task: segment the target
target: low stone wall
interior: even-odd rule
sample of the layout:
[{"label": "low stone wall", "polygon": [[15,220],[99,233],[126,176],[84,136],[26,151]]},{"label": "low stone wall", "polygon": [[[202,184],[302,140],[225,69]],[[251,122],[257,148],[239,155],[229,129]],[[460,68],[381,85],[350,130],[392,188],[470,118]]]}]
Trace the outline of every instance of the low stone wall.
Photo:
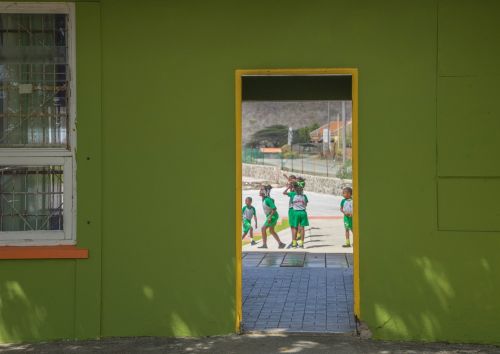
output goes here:
[{"label": "low stone wall", "polygon": [[278,184],[280,180],[280,176],[282,176],[281,169],[275,166],[260,165],[254,164],[248,164],[242,163],[242,176],[246,177],[250,177],[255,179],[264,181],[270,184]]},{"label": "low stone wall", "polygon": [[[305,178],[306,182],[306,191],[310,191],[327,194],[338,195],[342,195],[342,189],[347,186],[352,187],[352,180],[345,179],[345,180],[333,177],[327,177],[304,174],[293,173],[293,174]],[[287,182],[283,175],[284,174],[290,175],[292,173],[287,171],[283,171],[279,168],[275,166],[258,165],[250,164],[242,164],[242,176],[256,179],[274,185],[284,186]]]}]

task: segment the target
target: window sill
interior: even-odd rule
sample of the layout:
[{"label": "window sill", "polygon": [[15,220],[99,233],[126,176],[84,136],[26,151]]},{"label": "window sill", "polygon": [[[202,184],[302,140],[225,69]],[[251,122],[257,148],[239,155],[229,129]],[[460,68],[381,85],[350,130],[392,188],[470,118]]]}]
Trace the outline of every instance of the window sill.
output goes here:
[{"label": "window sill", "polygon": [[89,255],[88,249],[84,249],[71,246],[61,245],[63,246],[0,246],[0,260],[11,259],[87,259]]}]

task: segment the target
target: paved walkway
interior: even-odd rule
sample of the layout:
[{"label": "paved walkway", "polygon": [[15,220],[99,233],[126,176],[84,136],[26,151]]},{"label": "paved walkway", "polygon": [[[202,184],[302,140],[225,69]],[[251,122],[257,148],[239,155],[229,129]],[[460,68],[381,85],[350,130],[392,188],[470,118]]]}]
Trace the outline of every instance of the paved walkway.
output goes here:
[{"label": "paved walkway", "polygon": [[353,288],[352,255],[341,254],[281,253],[255,253],[243,253],[243,330],[247,331],[279,329],[288,332],[336,333],[349,332],[354,332],[355,326],[353,311]]}]

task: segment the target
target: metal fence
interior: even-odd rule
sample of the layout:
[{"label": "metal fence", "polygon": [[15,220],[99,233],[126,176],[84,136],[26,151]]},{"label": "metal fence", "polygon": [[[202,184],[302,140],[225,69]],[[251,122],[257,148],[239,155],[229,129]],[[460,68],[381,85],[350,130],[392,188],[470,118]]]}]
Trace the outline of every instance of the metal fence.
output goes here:
[{"label": "metal fence", "polygon": [[283,148],[281,153],[264,153],[258,148],[252,148],[244,147],[242,150],[242,163],[276,166],[284,170],[293,173],[297,173],[352,179],[352,149],[349,145],[344,149],[334,144],[311,143],[305,144],[295,144]]}]

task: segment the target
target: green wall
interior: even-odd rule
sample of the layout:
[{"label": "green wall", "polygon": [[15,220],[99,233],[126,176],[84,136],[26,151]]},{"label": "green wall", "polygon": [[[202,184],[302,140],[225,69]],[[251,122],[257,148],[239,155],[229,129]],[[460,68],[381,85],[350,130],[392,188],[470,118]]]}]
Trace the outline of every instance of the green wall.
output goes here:
[{"label": "green wall", "polygon": [[101,290],[101,232],[102,228],[101,191],[101,107],[100,5],[96,3],[78,2],[76,6],[77,76],[77,127],[78,131],[77,154],[77,235],[79,247],[89,248],[90,258],[85,260],[0,260],[0,342],[25,341],[64,338],[91,338],[100,336]]},{"label": "green wall", "polygon": [[102,1],[98,3],[77,3],[78,55],[78,243],[91,249],[89,261],[0,261],[0,341],[103,336],[201,336],[234,332],[235,230],[234,70],[260,68],[359,67],[360,237],[361,314],[376,338],[500,343],[498,328],[500,313],[500,259],[496,254],[500,246],[499,206],[500,172],[497,155],[500,145],[500,109],[497,104],[500,52],[500,3],[494,0],[350,1],[333,0],[299,1]]}]

